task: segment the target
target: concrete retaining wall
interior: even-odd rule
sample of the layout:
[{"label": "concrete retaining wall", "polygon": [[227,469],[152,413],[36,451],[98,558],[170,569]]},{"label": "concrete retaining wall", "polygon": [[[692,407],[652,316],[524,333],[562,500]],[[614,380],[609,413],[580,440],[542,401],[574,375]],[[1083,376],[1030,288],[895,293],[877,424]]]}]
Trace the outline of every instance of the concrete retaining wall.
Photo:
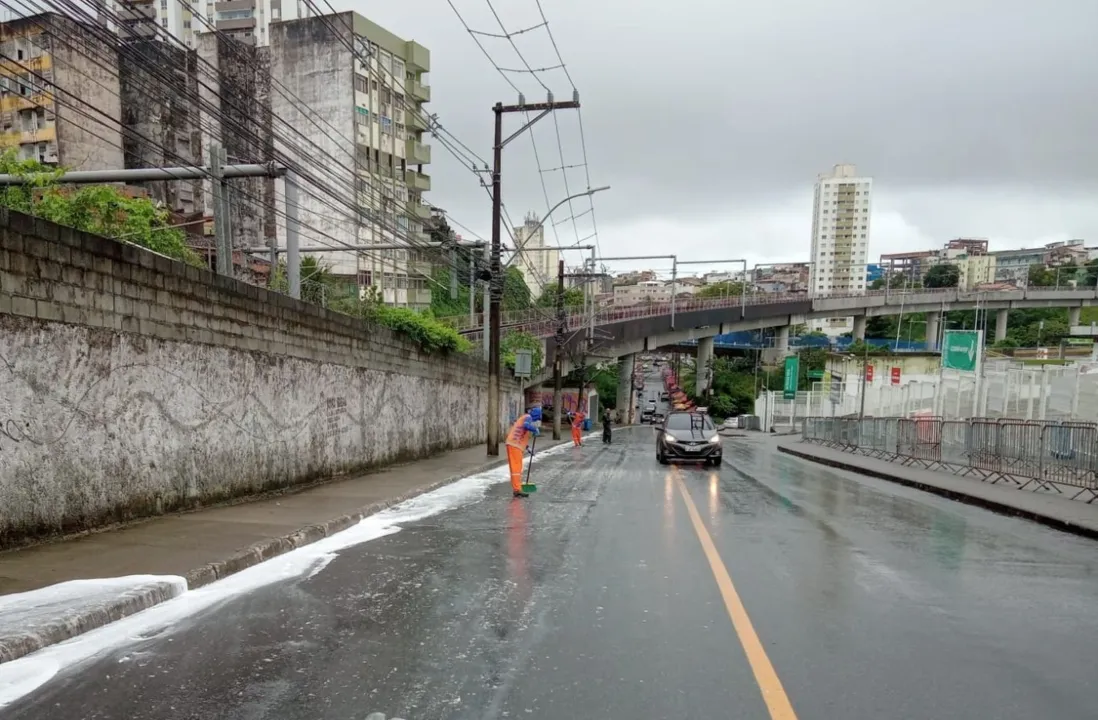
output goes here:
[{"label": "concrete retaining wall", "polygon": [[[487,393],[485,367],[473,358],[428,356],[390,331],[125,245],[12,213],[0,212],[0,548],[49,534],[92,528],[108,523],[292,485],[482,442]],[[521,410],[522,392],[508,384],[501,400],[503,424]]]}]

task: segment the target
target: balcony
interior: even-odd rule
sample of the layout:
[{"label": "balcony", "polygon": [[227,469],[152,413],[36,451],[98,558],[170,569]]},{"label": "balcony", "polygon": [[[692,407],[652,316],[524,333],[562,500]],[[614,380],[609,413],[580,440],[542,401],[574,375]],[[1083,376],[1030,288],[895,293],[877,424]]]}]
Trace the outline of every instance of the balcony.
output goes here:
[{"label": "balcony", "polygon": [[405,58],[406,65],[417,71],[426,72],[430,70],[430,53],[428,49],[414,41],[407,41],[405,51]]},{"label": "balcony", "polygon": [[227,20],[219,20],[215,22],[215,26],[218,31],[228,31],[250,29],[254,28],[257,23],[256,18],[251,17],[247,18],[243,18]]},{"label": "balcony", "polygon": [[414,203],[410,205],[415,216],[426,221],[432,217],[432,209],[430,206],[420,203]]},{"label": "balcony", "polygon": [[256,6],[255,0],[228,0],[215,3],[215,11],[219,13],[228,12],[250,10],[255,10]]},{"label": "balcony", "polygon": [[407,170],[405,176],[405,181],[410,190],[422,192],[430,191],[431,187],[431,183],[430,176],[411,170]]},{"label": "balcony", "polygon": [[408,163],[414,165],[422,165],[431,163],[431,146],[420,142],[410,137],[406,142],[406,148],[405,157]]},{"label": "balcony", "polygon": [[417,81],[413,81],[408,87],[408,94],[413,98],[422,102],[430,102],[431,98],[431,88]]},{"label": "balcony", "polygon": [[406,110],[405,115],[407,127],[413,131],[424,131],[428,129],[424,112],[423,110]]}]

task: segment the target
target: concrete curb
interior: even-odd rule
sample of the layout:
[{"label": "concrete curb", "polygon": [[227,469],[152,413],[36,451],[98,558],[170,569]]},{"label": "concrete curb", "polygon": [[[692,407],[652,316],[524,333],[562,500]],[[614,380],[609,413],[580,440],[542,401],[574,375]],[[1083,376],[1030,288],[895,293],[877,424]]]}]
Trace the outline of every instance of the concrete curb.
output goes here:
[{"label": "concrete curb", "polygon": [[0,663],[8,662],[124,618],[176,597],[186,592],[214,582],[287,552],[311,544],[354,525],[364,518],[400,503],[470,476],[486,472],[506,464],[506,457],[481,464],[470,470],[408,491],[398,496],[365,507],[323,523],[303,527],[293,533],[259,542],[225,560],[208,563],[185,574],[186,584],[165,582],[129,591],[102,606],[51,622],[33,632],[0,638]]},{"label": "concrete curb", "polygon": [[967,504],[981,507],[998,513],[1027,519],[1062,531],[1092,539],[1098,539],[1098,530],[1057,517],[1039,513],[981,496],[968,494],[864,467],[854,464],[817,456],[811,453],[800,451],[784,445],[777,445],[779,452],[812,462],[892,482]]},{"label": "concrete curb", "polygon": [[51,621],[32,631],[0,638],[0,663],[11,661],[37,651],[45,647],[65,641],[81,634],[132,615],[183,594],[186,590],[182,583],[165,581],[127,591],[103,606]]}]

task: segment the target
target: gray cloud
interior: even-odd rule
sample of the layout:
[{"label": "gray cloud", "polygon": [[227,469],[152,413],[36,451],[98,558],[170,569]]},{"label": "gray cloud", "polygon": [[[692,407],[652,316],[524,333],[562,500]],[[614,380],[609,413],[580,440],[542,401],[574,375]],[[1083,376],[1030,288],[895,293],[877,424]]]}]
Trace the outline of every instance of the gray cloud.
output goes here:
[{"label": "gray cloud", "polygon": [[[732,245],[741,244],[761,256],[807,254],[811,187],[816,175],[839,162],[853,162],[878,183],[871,252],[895,251],[895,242],[939,242],[957,234],[982,235],[1013,245],[1062,235],[1098,238],[1098,219],[1076,195],[1098,187],[1098,147],[1092,139],[1098,120],[1097,2],[1072,0],[1043,5],[1015,0],[929,0],[916,4],[860,0],[742,4],[702,0],[542,0],[562,53],[580,90],[593,184],[614,186],[595,200],[604,252],[650,251],[668,241],[667,228],[690,226],[699,238],[706,227]],[[445,1],[349,5],[396,32],[432,48],[433,109],[447,128],[489,160],[493,102],[514,100],[514,92],[491,67]],[[520,137],[505,152],[504,198],[516,220],[528,209],[542,210],[565,195],[561,172],[546,172],[543,190],[529,139]],[[435,142],[432,200],[481,233],[487,232],[489,212],[485,191]],[[534,128],[542,167],[561,166],[556,134],[559,127],[566,165],[582,160],[575,113],[564,113]],[[540,23],[534,0],[494,0],[510,31]],[[515,39],[534,67],[557,64],[545,32],[534,30]],[[499,32],[485,0],[453,0],[474,28]],[[506,40],[484,40],[501,66],[522,67]],[[563,243],[590,232],[590,217],[557,228]],[[532,101],[545,94],[530,75],[510,75]],[[543,75],[559,98],[571,93],[563,72]],[[573,193],[587,184],[581,170],[566,175]]]}]

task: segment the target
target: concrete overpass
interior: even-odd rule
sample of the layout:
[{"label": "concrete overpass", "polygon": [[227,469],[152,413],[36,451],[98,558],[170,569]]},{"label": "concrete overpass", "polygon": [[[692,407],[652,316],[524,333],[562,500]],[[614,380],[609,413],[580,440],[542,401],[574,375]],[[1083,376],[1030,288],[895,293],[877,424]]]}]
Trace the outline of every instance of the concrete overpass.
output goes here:
[{"label": "concrete overpass", "polygon": [[[1036,288],[1022,290],[975,292],[947,289],[922,290],[903,293],[878,291],[859,295],[788,295],[770,294],[749,296],[743,305],[738,297],[677,302],[673,312],[669,303],[599,310],[594,319],[594,343],[588,354],[589,361],[622,359],[625,364],[624,378],[631,375],[633,355],[692,340],[697,342],[699,362],[705,363],[713,354],[713,337],[726,333],[777,327],[775,353],[788,353],[789,327],[817,318],[854,316],[854,337],[864,338],[867,318],[919,312],[927,314],[928,350],[934,350],[942,312],[979,309],[996,312],[996,339],[1005,338],[1008,311],[1015,309],[1038,308],[1068,308],[1070,325],[1078,325],[1081,307],[1098,305],[1098,295],[1094,288],[1061,290]],[[546,368],[529,382],[534,385],[551,377],[551,359],[555,353],[557,322],[549,308],[503,314],[504,332],[522,330],[544,339]],[[592,317],[575,311],[565,317],[565,373],[574,369],[573,359],[581,356]],[[455,323],[461,333],[476,343],[482,336],[476,326],[481,317],[467,318]]]}]

